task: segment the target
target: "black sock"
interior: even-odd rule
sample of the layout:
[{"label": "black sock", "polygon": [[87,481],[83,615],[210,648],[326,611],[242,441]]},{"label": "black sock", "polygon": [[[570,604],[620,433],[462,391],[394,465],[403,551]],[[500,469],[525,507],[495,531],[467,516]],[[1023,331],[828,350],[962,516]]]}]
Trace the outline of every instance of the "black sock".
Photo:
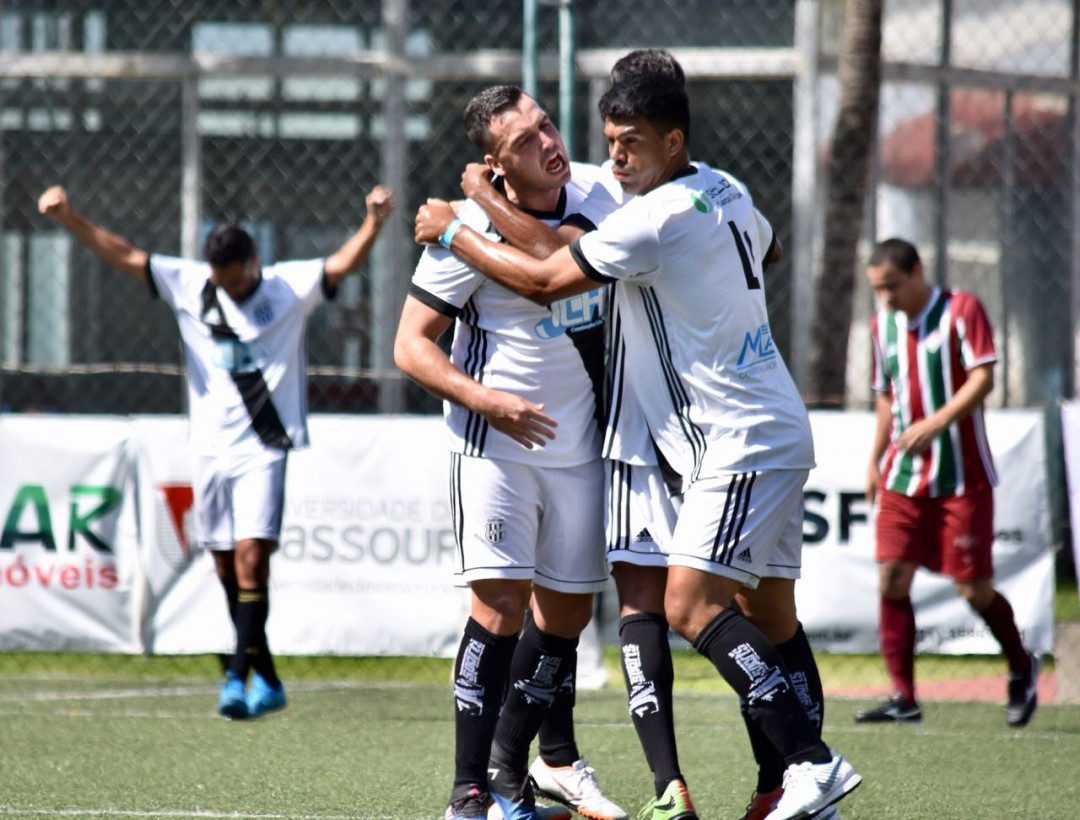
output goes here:
[{"label": "black sock", "polygon": [[669,626],[664,616],[658,613],[637,613],[621,618],[619,628],[622,668],[628,695],[628,709],[648,764],[653,774],[657,797],[661,796],[673,779],[684,779],[680,770],[675,737],[672,690],[674,677],[672,659],[668,635]]},{"label": "black sock", "polygon": [[822,683],[814,655],[801,623],[799,623],[795,634],[792,638],[776,647],[781,656],[798,698],[811,722],[820,732],[823,725],[825,702]]},{"label": "black sock", "polygon": [[236,610],[236,624],[237,638],[236,649],[228,664],[228,670],[241,680],[246,680],[249,672],[258,655],[265,650],[266,645],[265,628],[268,611],[268,590],[264,587],[253,589],[239,589]]},{"label": "black sock", "polygon": [[491,756],[509,773],[511,782],[527,773],[529,748],[561,683],[564,679],[571,659],[575,656],[578,638],[564,638],[540,631],[531,621],[523,630],[511,663],[509,684],[497,728]]},{"label": "black sock", "polygon": [[[235,629],[237,625],[236,611],[239,591],[237,583],[220,579],[225,595],[230,620]],[[217,657],[221,667],[222,675],[228,670],[229,666],[230,655],[222,653],[218,653]]]},{"label": "black sock", "polygon": [[706,625],[693,642],[695,649],[710,660],[725,680],[746,703],[749,719],[759,724],[765,736],[781,754],[788,765],[805,761],[822,762],[831,759],[831,754],[803,709],[785,672],[783,661],[778,651],[753,624],[736,611],[725,609]]},{"label": "black sock", "polygon": [[[786,642],[776,645],[798,698],[811,722],[820,731],[823,724],[824,708],[824,696],[819,671],[811,648],[800,622],[794,636]],[[757,792],[763,794],[780,787],[786,765],[784,759],[764,734],[759,724],[749,718],[746,701],[741,700],[740,705],[755,760],[758,765],[758,777]]]},{"label": "black sock", "polygon": [[486,792],[489,754],[509,673],[510,664],[518,639],[516,635],[498,636],[488,631],[473,619],[469,617],[459,648],[454,669],[455,727],[455,776],[452,800],[465,795],[470,787],[477,786]]},{"label": "black sock", "polygon": [[570,766],[581,757],[577,746],[574,728],[573,711],[576,700],[576,685],[577,653],[575,652],[567,661],[569,669],[557,689],[553,700],[542,722],[537,735],[539,756],[550,766],[557,767]]}]

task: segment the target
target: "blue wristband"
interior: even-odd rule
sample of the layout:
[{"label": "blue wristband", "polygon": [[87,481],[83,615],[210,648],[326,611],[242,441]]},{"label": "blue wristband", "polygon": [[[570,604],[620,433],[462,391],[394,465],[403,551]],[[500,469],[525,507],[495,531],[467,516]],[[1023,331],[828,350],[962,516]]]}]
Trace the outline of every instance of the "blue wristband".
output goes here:
[{"label": "blue wristband", "polygon": [[450,222],[443,233],[439,238],[439,244],[446,249],[450,250],[452,241],[454,236],[463,223],[460,218],[456,218]]}]

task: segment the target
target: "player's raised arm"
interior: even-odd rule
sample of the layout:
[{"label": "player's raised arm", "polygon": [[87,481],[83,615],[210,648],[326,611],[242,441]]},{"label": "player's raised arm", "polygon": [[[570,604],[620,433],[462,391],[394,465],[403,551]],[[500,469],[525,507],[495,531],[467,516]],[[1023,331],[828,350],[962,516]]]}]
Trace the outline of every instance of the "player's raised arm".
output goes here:
[{"label": "player's raised arm", "polygon": [[437,340],[452,325],[452,320],[410,295],[406,299],[399,322],[394,348],[395,363],[402,371],[435,396],[456,403],[481,415],[496,429],[512,438],[526,448],[543,447],[547,440],[554,439],[557,422],[543,413],[543,407],[506,392],[489,388],[457,369],[437,344]]},{"label": "player's raised arm", "polygon": [[330,287],[337,287],[348,274],[360,268],[366,261],[383,226],[387,222],[395,207],[395,201],[391,189],[377,184],[369,193],[365,200],[367,211],[365,219],[358,230],[336,251],[326,258],[324,269]]},{"label": "player's raised arm", "polygon": [[108,265],[134,278],[145,282],[148,253],[134,245],[127,239],[111,232],[74,210],[71,206],[65,188],[55,184],[43,192],[38,199],[38,211],[63,226],[79,241]]},{"label": "player's raised arm", "polygon": [[563,247],[545,259],[537,259],[515,248],[489,240],[457,220],[449,204],[442,200],[430,199],[418,210],[414,227],[414,239],[421,244],[440,244],[449,249],[464,261],[503,286],[533,301],[546,305],[556,300],[588,291],[597,286],[596,282],[586,276],[571,256],[569,247]]}]

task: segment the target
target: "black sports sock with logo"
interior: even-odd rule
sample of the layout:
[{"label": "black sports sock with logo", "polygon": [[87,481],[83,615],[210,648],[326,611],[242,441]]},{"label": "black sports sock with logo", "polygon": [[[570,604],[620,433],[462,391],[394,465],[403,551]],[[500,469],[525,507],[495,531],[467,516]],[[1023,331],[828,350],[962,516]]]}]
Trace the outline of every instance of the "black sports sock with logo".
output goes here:
[{"label": "black sports sock with logo", "polygon": [[236,623],[237,639],[236,650],[229,662],[229,671],[241,680],[246,680],[255,659],[266,644],[265,627],[268,610],[268,590],[264,587],[253,589],[239,588],[236,611]]},{"label": "black sports sock with logo", "polygon": [[[796,633],[791,639],[776,645],[798,698],[809,718],[819,732],[823,724],[824,708],[824,698],[820,675],[813,653],[801,624],[798,624]],[[745,700],[740,700],[740,706],[758,770],[757,793],[764,794],[780,787],[786,764],[783,758],[764,734],[759,724],[750,718]]]},{"label": "black sports sock with logo", "polygon": [[[570,766],[581,757],[576,741],[573,714],[576,698],[577,651],[567,661],[567,670],[555,693],[552,703],[542,722],[537,735],[539,755],[550,767],[565,767]],[[526,624],[532,622],[531,609],[526,616]]]},{"label": "black sports sock with logo", "polygon": [[527,772],[530,745],[537,733],[576,652],[578,638],[565,638],[541,631],[533,621],[524,627],[511,663],[509,683],[502,713],[497,725],[491,756],[510,776],[507,782],[514,783]]},{"label": "black sports sock with logo", "polygon": [[731,609],[725,609],[709,622],[693,642],[695,649],[710,660],[725,680],[746,703],[748,718],[759,724],[764,734],[781,754],[788,765],[805,761],[824,762],[832,758],[830,751],[821,741],[819,733],[806,714],[787,675],[779,652],[756,627],[739,613]]},{"label": "black sports sock with logo", "polygon": [[517,635],[499,636],[487,630],[470,617],[464,630],[454,669],[455,730],[455,779],[451,799],[463,797],[473,785],[487,791],[489,754],[509,675],[511,659],[518,641]]},{"label": "black sports sock with logo", "polygon": [[675,737],[672,690],[674,677],[672,658],[668,638],[669,626],[665,617],[658,613],[636,613],[620,619],[619,632],[623,675],[627,690],[629,712],[648,764],[653,774],[657,798],[662,796],[668,785],[674,779],[684,780],[680,770]]}]

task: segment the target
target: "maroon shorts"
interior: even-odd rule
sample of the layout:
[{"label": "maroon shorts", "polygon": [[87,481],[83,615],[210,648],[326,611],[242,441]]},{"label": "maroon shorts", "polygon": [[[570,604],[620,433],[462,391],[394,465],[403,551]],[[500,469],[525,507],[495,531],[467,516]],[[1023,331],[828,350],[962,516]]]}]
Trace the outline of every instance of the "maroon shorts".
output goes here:
[{"label": "maroon shorts", "polygon": [[876,561],[895,561],[910,562],[961,581],[971,581],[992,578],[993,510],[993,490],[988,488],[958,496],[932,497],[912,497],[886,490],[879,491],[876,520]]}]

